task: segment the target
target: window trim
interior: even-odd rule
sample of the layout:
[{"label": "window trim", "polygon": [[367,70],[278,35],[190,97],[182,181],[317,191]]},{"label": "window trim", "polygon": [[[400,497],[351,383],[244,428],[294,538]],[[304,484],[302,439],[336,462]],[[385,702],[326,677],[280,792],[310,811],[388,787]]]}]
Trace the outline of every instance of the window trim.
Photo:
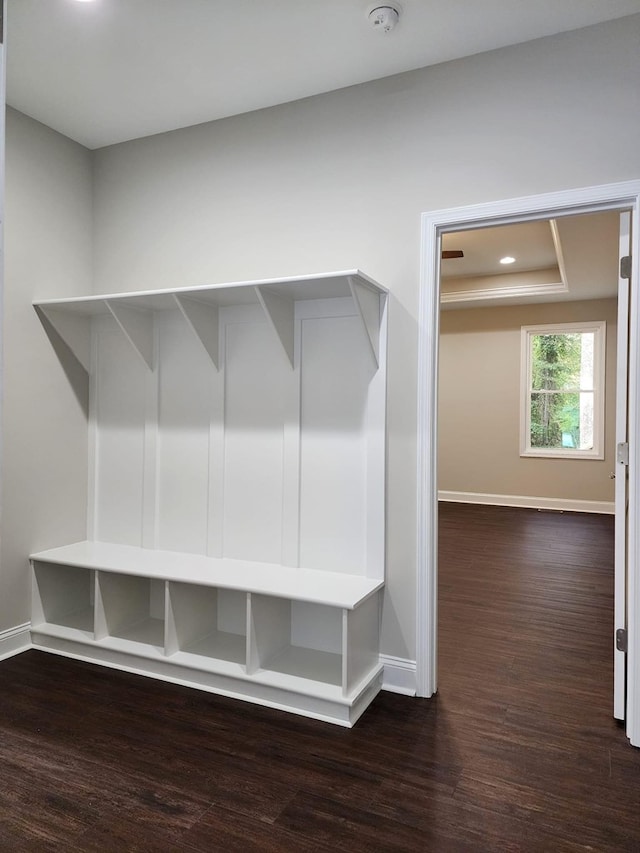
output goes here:
[{"label": "window trim", "polygon": [[[521,326],[521,371],[520,394],[521,409],[520,424],[520,457],[595,460],[604,460],[605,404],[606,321],[588,322],[559,323]],[[531,447],[530,441],[531,414],[530,409],[531,387],[531,338],[535,335],[571,333],[572,332],[594,332],[594,447],[589,450],[569,450],[562,448],[545,448]]]}]

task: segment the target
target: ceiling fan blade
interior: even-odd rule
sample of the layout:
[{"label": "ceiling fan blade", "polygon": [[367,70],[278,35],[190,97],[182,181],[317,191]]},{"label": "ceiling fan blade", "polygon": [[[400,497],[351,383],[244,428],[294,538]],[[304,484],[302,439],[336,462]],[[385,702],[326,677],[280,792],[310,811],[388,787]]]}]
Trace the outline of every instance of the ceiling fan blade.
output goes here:
[{"label": "ceiling fan blade", "polygon": [[464,257],[464,252],[461,250],[443,250],[441,256],[443,260],[455,259]]}]

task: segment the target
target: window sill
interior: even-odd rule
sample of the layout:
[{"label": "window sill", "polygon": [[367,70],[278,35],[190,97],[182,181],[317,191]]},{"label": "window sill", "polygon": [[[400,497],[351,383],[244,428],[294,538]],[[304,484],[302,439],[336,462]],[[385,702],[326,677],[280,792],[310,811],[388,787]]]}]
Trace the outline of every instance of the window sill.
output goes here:
[{"label": "window sill", "polygon": [[520,452],[520,458],[540,458],[570,460],[583,460],[604,461],[604,453],[598,450],[577,450],[551,449],[541,448],[539,449],[529,449]]}]

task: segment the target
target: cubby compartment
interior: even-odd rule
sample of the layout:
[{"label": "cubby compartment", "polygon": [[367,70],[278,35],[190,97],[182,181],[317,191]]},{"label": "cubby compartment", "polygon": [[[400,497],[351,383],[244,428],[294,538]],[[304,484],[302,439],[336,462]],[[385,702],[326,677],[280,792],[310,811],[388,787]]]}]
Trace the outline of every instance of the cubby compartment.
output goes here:
[{"label": "cubby compartment", "polygon": [[96,618],[96,639],[107,640],[114,638],[143,646],[164,654],[165,582],[158,579],[105,572],[98,572],[99,597]]},{"label": "cubby compartment", "polygon": [[246,658],[247,595],[242,591],[199,586],[181,583],[170,583],[168,587],[169,603],[168,611],[169,627],[167,641],[167,655],[176,655],[177,661],[206,667],[208,661],[225,662],[245,668]]},{"label": "cubby compartment", "polygon": [[83,635],[87,639],[94,639],[94,571],[72,566],[47,564],[43,562],[33,561],[33,612],[32,619],[34,626],[46,625],[55,627],[68,631],[70,635],[77,633]]},{"label": "cubby compartment", "polygon": [[254,673],[280,675],[288,683],[292,678],[302,679],[342,690],[342,638],[343,611],[339,608],[319,604],[251,594],[251,656],[250,667]]}]

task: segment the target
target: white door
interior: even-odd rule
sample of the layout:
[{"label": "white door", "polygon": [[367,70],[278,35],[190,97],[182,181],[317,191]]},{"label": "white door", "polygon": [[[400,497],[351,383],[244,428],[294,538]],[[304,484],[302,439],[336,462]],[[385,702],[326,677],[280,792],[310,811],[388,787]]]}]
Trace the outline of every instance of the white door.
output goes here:
[{"label": "white door", "polygon": [[621,720],[625,719],[626,691],[626,667],[627,591],[627,534],[628,512],[628,413],[627,408],[628,386],[628,350],[630,281],[622,259],[629,256],[631,251],[630,240],[631,212],[622,212],[620,216],[620,239],[619,246],[620,266],[618,292],[617,367],[616,396],[616,452],[615,475],[615,570],[614,639],[614,717]]}]

